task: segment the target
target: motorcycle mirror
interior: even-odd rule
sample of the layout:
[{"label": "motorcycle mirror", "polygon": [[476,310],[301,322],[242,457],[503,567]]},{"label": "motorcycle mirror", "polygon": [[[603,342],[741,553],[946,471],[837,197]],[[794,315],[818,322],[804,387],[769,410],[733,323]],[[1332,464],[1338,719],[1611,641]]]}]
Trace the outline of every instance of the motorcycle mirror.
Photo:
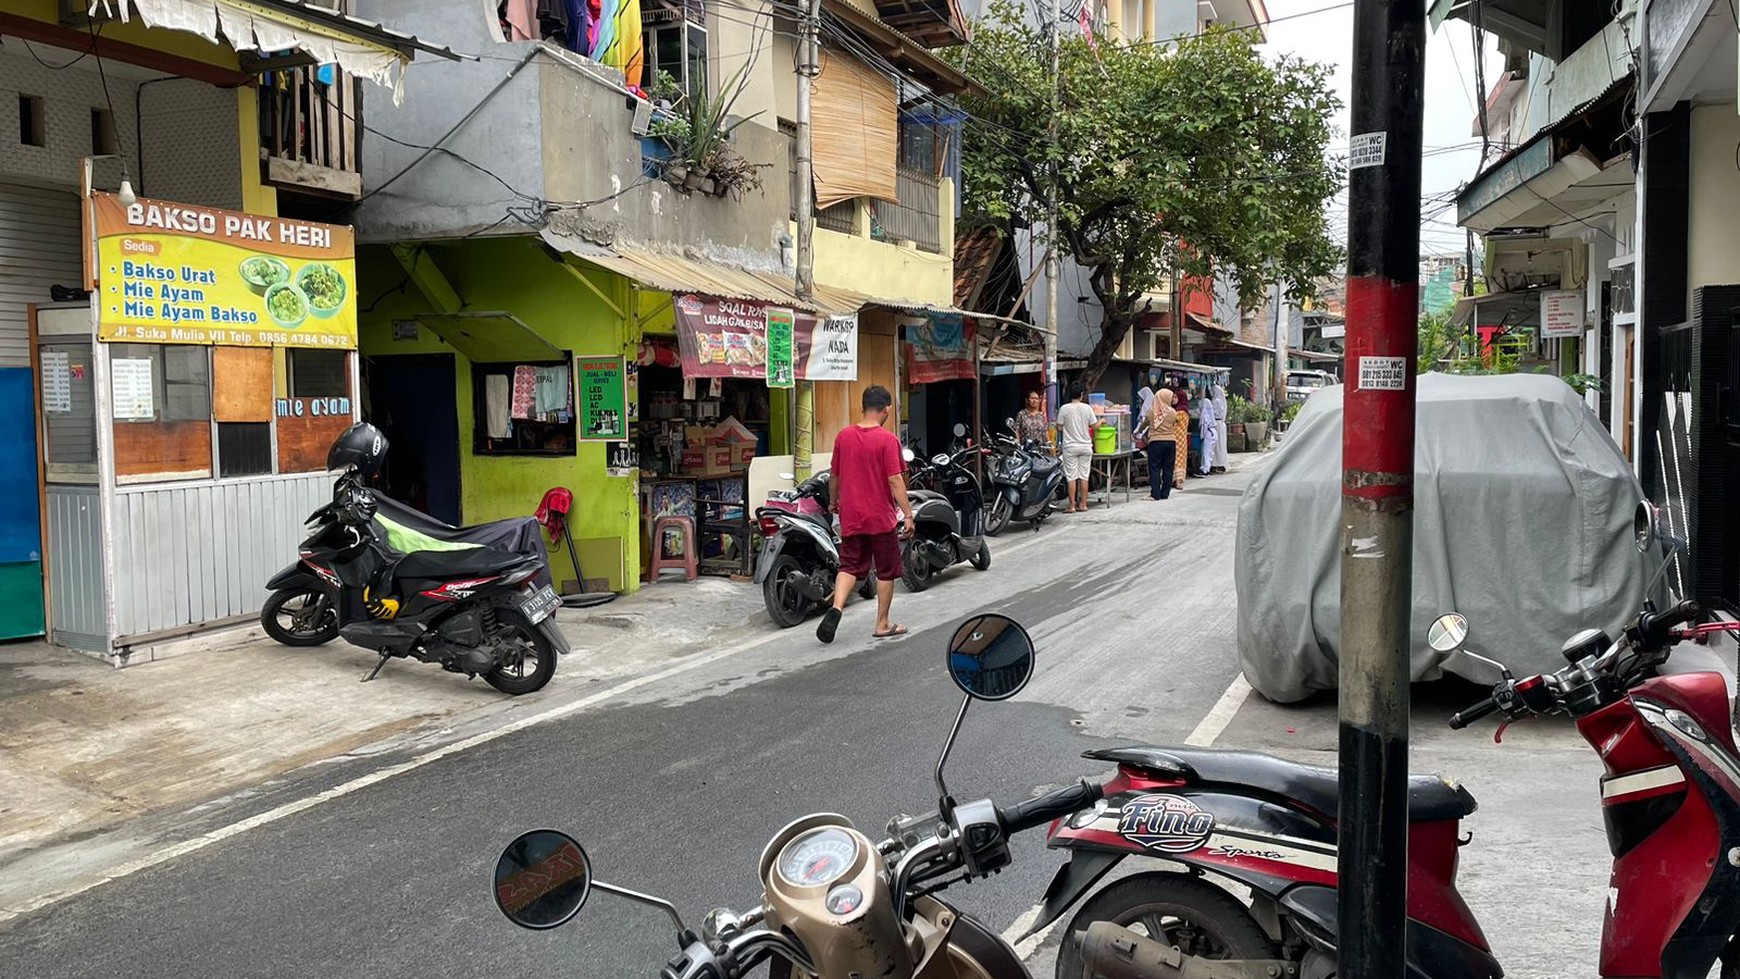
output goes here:
[{"label": "motorcycle mirror", "polygon": [[1648,500],[1642,500],[1637,506],[1634,516],[1634,533],[1636,546],[1641,553],[1647,553],[1651,546],[1658,539],[1659,509]]},{"label": "motorcycle mirror", "polygon": [[953,433],[957,438],[964,437],[968,434],[968,429],[963,423],[956,423],[953,427]]},{"label": "motorcycle mirror", "polygon": [[913,462],[916,458],[915,454],[910,447],[902,447],[902,454],[903,460],[909,463]]},{"label": "motorcycle mirror", "polygon": [[535,830],[523,834],[507,846],[498,859],[494,879],[495,897],[499,910],[514,923],[528,929],[543,930],[561,926],[573,918],[584,906],[590,895],[592,884],[590,863],[579,843],[565,834],[552,830]]},{"label": "motorcycle mirror", "polygon": [[779,479],[786,481],[795,481],[795,474],[788,472],[783,472],[779,474]]},{"label": "motorcycle mirror", "polygon": [[931,463],[939,467],[948,466],[950,458],[948,454],[944,453],[939,453],[931,458]]},{"label": "motorcycle mirror", "polygon": [[1035,664],[1035,650],[1029,634],[1017,621],[999,614],[982,614],[969,619],[954,634],[949,646],[949,670],[952,679],[963,692],[975,699],[993,701],[1009,699],[1019,692],[1030,679]]},{"label": "motorcycle mirror", "polygon": [[1009,417],[1005,419],[1007,430],[1013,434],[1016,430],[1016,426],[1013,417]]},{"label": "motorcycle mirror", "polygon": [[1460,648],[1466,640],[1468,632],[1468,623],[1465,617],[1459,613],[1451,612],[1441,616],[1429,626],[1427,638],[1429,647],[1437,652],[1446,653]]},{"label": "motorcycle mirror", "polygon": [[497,906],[512,922],[528,929],[547,930],[566,924],[584,907],[593,889],[661,910],[672,920],[682,946],[694,939],[675,906],[665,899],[593,879],[590,861],[581,845],[569,835],[553,830],[535,830],[522,834],[505,848],[495,867],[494,887]]}]

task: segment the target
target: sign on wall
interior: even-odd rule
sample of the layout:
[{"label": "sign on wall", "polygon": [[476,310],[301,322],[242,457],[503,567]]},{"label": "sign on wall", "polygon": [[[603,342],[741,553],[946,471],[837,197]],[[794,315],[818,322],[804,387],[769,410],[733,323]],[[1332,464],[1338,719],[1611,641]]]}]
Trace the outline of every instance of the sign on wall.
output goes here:
[{"label": "sign on wall", "polygon": [[1585,329],[1584,296],[1582,290],[1551,290],[1541,293],[1541,337],[1549,338],[1581,337]]},{"label": "sign on wall", "polygon": [[90,201],[97,239],[96,287],[99,299],[99,340],[128,342],[352,348],[357,346],[357,307],[353,233],[351,228],[146,199],[125,206],[112,194],[94,192]]},{"label": "sign on wall", "polygon": [[767,308],[766,313],[767,347],[768,351],[766,378],[768,387],[789,389],[795,386],[794,365],[794,314],[792,310],[780,308]]},{"label": "sign on wall", "polygon": [[627,439],[628,425],[625,367],[625,359],[620,356],[608,357],[584,357],[576,359],[580,429],[579,438],[584,441],[621,441]]},{"label": "sign on wall", "polygon": [[970,350],[971,335],[960,314],[936,313],[903,320],[908,353],[908,381],[914,384],[925,384],[940,381],[970,379],[974,377],[973,359]]},{"label": "sign on wall", "polygon": [[858,317],[856,313],[843,316],[826,317],[818,321],[800,318],[797,340],[798,376],[810,381],[854,381],[858,375]]},{"label": "sign on wall", "polygon": [[770,388],[791,386],[773,382],[777,365],[769,363],[774,318],[789,322],[791,330],[790,354],[785,356],[794,380],[820,381],[857,379],[857,314],[818,318],[815,314],[779,308],[748,300],[731,300],[689,295],[674,298],[681,368],[685,378],[731,378],[768,380]]}]

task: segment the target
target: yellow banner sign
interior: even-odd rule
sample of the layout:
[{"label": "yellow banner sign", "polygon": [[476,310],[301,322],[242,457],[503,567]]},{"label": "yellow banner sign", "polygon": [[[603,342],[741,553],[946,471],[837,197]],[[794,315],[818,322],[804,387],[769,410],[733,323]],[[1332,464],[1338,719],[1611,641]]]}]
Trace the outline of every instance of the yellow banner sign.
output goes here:
[{"label": "yellow banner sign", "polygon": [[95,279],[100,298],[99,339],[120,342],[354,348],[358,344],[354,233],[346,227],[144,199],[127,206],[111,193],[92,194],[98,262]]}]

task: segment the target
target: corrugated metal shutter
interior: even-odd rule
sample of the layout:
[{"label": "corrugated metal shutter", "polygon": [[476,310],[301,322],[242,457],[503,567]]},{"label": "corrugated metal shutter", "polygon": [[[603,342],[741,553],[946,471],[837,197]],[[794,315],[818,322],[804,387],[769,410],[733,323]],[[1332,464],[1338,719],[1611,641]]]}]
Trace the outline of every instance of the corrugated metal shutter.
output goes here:
[{"label": "corrugated metal shutter", "polygon": [[0,367],[28,367],[29,361],[26,305],[50,303],[50,287],[57,284],[73,287],[82,285],[81,226],[79,199],[75,193],[0,182]]}]

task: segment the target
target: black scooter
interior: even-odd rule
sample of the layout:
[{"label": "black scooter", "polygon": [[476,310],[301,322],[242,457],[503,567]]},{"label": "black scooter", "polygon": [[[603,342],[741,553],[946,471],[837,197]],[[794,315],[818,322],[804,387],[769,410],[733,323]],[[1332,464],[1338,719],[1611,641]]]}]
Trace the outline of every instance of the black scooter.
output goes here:
[{"label": "black scooter", "polygon": [[[756,515],[763,541],[754,572],[754,582],[762,586],[765,604],[772,622],[784,629],[799,625],[813,609],[831,601],[840,565],[839,542],[836,523],[830,512],[830,472],[820,472],[797,484],[792,491],[773,491],[769,497],[770,505],[757,509]],[[874,595],[875,581],[873,573],[860,583],[858,594],[867,599]]]},{"label": "black scooter", "polygon": [[[1055,509],[1058,495],[1063,485],[1063,474],[1060,460],[1044,452],[1037,441],[1031,439],[1023,446],[1011,436],[998,436],[991,475],[991,492],[987,502],[986,535],[995,537],[1013,521],[1026,521],[1035,531]],[[1012,418],[1006,422],[1011,432],[1016,429]]]},{"label": "black scooter", "polygon": [[[389,657],[406,657],[439,664],[449,671],[482,677],[497,689],[515,696],[540,690],[554,674],[556,656],[570,651],[552,616],[559,604],[542,546],[531,552],[442,539],[379,517],[380,499],[349,469],[335,481],[333,501],[310,515],[311,531],[296,562],[267,582],[273,593],[262,612],[262,625],[277,640],[293,646],[316,646],[338,635],[353,645],[377,651],[382,659],[364,680],[374,679]],[[513,530],[508,521],[456,533],[497,537]]]},{"label": "black scooter", "polygon": [[[983,534],[984,498],[978,480],[964,462],[982,451],[969,442],[951,453],[937,453],[926,466],[908,447],[903,453],[911,472],[908,478],[910,485],[933,486],[937,489],[909,489],[908,496],[914,511],[915,533],[902,543],[903,581],[911,592],[925,591],[935,576],[955,564],[965,561],[981,572],[990,568],[991,554]],[[956,438],[964,438],[967,433],[963,425],[955,425]]]}]

